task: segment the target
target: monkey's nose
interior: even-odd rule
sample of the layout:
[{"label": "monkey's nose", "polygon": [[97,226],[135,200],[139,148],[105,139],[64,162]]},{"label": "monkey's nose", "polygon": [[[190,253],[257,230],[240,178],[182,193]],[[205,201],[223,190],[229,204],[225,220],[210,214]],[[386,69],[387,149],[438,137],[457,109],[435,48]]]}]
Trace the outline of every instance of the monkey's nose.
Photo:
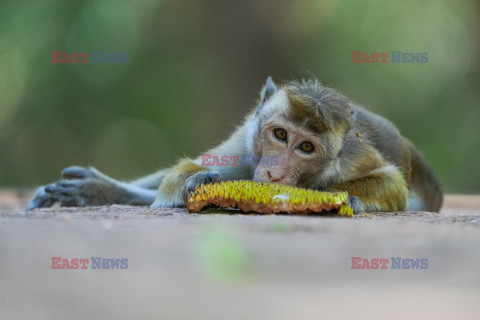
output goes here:
[{"label": "monkey's nose", "polygon": [[271,172],[269,171],[267,171],[267,175],[269,182],[274,183],[278,183],[285,177],[281,176],[281,177],[276,176],[272,176]]}]

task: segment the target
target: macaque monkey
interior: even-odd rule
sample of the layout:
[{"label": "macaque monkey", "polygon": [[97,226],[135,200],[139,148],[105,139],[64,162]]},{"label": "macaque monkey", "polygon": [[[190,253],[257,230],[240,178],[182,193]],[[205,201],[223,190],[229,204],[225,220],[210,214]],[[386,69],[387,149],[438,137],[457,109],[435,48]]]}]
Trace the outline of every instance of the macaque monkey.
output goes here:
[{"label": "macaque monkey", "polygon": [[[181,160],[174,166],[151,175],[131,182],[121,182],[106,176],[93,168],[71,167],[62,170],[62,180],[47,186],[39,188],[28,209],[47,207],[58,201],[63,206],[90,206],[111,204],[148,205],[155,207],[182,207],[186,205],[187,197],[199,184],[242,179],[283,184],[332,192],[348,191],[349,201],[355,212],[399,211],[408,209],[409,191],[413,191],[418,207],[409,209],[434,211],[439,212],[443,199],[442,187],[429,166],[410,141],[403,137],[392,123],[354,103],[332,89],[323,86],[316,80],[291,81],[278,86],[269,77],[261,92],[257,107],[249,113],[243,122],[225,142],[206,153],[211,155],[250,156],[251,161],[242,161],[236,165],[202,166],[202,157]],[[262,161],[273,157],[276,161]]]}]

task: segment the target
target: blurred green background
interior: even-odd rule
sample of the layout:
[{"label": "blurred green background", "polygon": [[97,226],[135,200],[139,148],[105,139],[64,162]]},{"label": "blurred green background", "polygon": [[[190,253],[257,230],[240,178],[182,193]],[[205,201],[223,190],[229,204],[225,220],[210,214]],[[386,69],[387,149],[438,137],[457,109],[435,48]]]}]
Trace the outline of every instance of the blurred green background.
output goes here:
[{"label": "blurred green background", "polygon": [[[277,81],[315,75],[326,85],[335,88],[355,101],[388,118],[422,151],[450,193],[480,193],[480,115],[479,4],[477,0],[415,1],[383,1],[245,0],[241,1],[201,0],[159,1],[155,0],[113,1],[7,0],[0,5],[0,186],[21,187],[44,184],[58,179],[60,170],[72,164],[91,165],[116,178],[131,179],[173,164],[180,156],[196,156],[227,137],[254,103],[260,88],[269,74]],[[128,64],[51,64],[51,51],[69,52],[128,52]],[[429,62],[422,64],[351,64],[351,51],[367,52],[428,52]]]}]

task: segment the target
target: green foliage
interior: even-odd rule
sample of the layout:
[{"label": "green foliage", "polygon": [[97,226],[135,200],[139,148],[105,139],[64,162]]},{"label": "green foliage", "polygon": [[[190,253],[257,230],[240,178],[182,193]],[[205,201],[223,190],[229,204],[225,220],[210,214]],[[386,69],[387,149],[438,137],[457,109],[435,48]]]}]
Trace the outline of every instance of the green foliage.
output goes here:
[{"label": "green foliage", "polygon": [[[348,0],[258,1],[187,0],[181,1],[112,1],[9,0],[0,4],[0,186],[29,186],[46,183],[57,178],[61,169],[72,164],[97,166],[99,170],[121,179],[129,179],[172,164],[180,156],[195,156],[225,138],[253,104],[259,89],[269,74],[276,80],[316,75],[324,84],[343,92],[353,100],[389,118],[424,154],[444,184],[447,192],[479,193],[480,153],[479,106],[480,94],[478,6],[474,0],[414,1],[389,2]],[[429,52],[429,62],[421,64],[351,64],[351,50],[365,52]],[[128,62],[112,64],[51,64],[51,51],[69,52],[128,52]]]}]

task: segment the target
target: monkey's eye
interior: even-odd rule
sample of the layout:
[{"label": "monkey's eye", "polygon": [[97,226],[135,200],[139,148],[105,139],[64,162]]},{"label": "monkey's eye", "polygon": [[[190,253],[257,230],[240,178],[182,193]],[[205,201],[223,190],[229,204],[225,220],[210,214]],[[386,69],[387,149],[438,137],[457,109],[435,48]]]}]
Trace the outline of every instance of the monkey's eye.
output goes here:
[{"label": "monkey's eye", "polygon": [[314,148],[312,144],[309,142],[304,142],[300,145],[300,149],[305,152],[308,153],[309,153],[313,152]]},{"label": "monkey's eye", "polygon": [[287,141],[287,136],[288,138],[287,132],[283,129],[275,129],[274,132],[275,137],[280,140],[285,141]]}]

